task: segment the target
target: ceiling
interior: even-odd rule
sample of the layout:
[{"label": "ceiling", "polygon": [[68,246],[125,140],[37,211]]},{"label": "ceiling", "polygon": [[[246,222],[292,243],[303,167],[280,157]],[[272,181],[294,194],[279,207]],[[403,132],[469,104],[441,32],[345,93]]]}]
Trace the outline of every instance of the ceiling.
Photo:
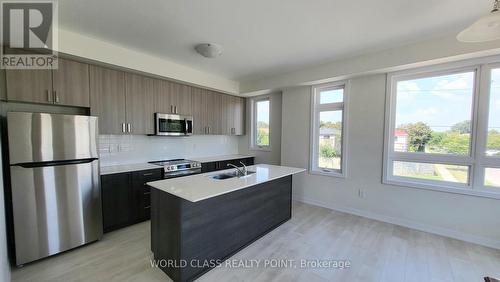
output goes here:
[{"label": "ceiling", "polygon": [[[379,0],[363,1],[341,0],[196,0],[59,0],[59,23],[61,27],[92,37],[124,46],[131,49],[151,54],[188,66],[232,79],[241,81],[279,74],[356,55],[390,48],[458,32],[491,9],[493,0]],[[221,44],[225,50],[221,58],[209,59],[197,55],[193,49],[195,44],[208,42]]]}]

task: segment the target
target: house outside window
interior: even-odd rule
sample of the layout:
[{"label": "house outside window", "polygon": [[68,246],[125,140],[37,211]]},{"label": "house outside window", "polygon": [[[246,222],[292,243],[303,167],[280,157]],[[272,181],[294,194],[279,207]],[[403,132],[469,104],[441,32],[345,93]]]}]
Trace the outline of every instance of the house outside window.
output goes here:
[{"label": "house outside window", "polygon": [[463,62],[395,73],[388,75],[384,161],[384,183],[452,192],[500,197],[500,65],[485,61],[480,63]]}]

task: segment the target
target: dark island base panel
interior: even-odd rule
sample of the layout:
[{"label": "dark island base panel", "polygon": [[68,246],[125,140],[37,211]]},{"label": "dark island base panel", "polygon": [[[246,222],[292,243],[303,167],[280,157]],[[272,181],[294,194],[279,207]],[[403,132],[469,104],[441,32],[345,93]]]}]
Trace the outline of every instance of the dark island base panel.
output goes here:
[{"label": "dark island base panel", "polygon": [[[191,202],[162,191],[155,189],[151,189],[152,194],[151,203],[151,247],[160,268],[174,281],[192,281],[216,266],[210,262],[223,261],[291,218],[291,209],[292,175],[198,202]],[[191,261],[197,266],[193,268]],[[179,267],[186,263],[186,267]]]}]

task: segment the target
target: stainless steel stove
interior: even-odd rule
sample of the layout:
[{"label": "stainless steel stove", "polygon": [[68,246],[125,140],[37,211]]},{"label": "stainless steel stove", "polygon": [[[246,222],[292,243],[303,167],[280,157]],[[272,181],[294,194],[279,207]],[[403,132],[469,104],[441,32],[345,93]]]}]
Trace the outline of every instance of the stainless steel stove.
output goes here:
[{"label": "stainless steel stove", "polygon": [[201,163],[195,161],[183,159],[173,159],[169,160],[165,160],[148,162],[152,164],[164,167],[164,178],[171,178],[201,173]]}]

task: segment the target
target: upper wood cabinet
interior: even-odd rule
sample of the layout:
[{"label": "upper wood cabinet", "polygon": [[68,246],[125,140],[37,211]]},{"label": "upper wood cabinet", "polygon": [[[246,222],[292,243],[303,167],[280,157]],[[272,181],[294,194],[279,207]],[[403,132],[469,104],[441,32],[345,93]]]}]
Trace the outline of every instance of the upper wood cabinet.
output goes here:
[{"label": "upper wood cabinet", "polygon": [[192,101],[193,123],[193,134],[199,135],[208,134],[207,119],[208,119],[207,114],[208,109],[206,104],[204,104],[205,100],[204,98],[205,94],[205,90],[198,88],[192,87]]},{"label": "upper wood cabinet", "polygon": [[158,80],[157,80],[143,76],[132,74],[126,74],[126,85],[125,89],[126,97],[126,109],[127,133],[134,134],[154,134],[154,123],[155,99],[158,92]]},{"label": "upper wood cabinet", "polygon": [[99,132],[103,134],[122,134],[127,133],[125,85],[125,76],[124,72],[104,68],[96,66],[90,66],[90,96],[91,114],[99,117]]},{"label": "upper wood cabinet", "polygon": [[205,100],[204,102],[207,107],[207,116],[208,134],[213,135],[222,135],[224,134],[222,125],[224,117],[223,113],[222,100],[223,95],[207,89],[204,96]]},{"label": "upper wood cabinet", "polygon": [[245,98],[231,96],[232,122],[232,132],[230,128],[230,135],[244,135],[245,133]]},{"label": "upper wood cabinet", "polygon": [[33,103],[54,104],[54,99],[52,89],[52,70],[6,70],[7,101],[31,102]]},{"label": "upper wood cabinet", "polygon": [[222,112],[223,116],[222,123],[222,134],[227,135],[244,135],[245,133],[244,117],[245,109],[244,111],[245,103],[244,98],[227,95],[222,95]]},{"label": "upper wood cabinet", "polygon": [[223,94],[208,90],[197,88],[192,88],[192,108],[194,120],[194,134],[228,135],[245,135],[245,129],[244,116],[245,114],[245,99],[238,97]]},{"label": "upper wood cabinet", "polygon": [[192,87],[192,100],[193,122],[193,134],[202,134],[219,135],[224,134],[223,129],[223,117],[221,109],[222,109],[222,95],[209,90]]},{"label": "upper wood cabinet", "polygon": [[169,95],[171,100],[171,103],[174,107],[174,113],[178,114],[187,115],[192,115],[192,105],[191,88],[190,86],[172,82],[170,85],[170,91]]},{"label": "upper wood cabinet", "polygon": [[192,100],[191,87],[177,83],[164,80],[155,80],[156,87],[155,98],[155,112],[168,113],[187,115],[192,115]]},{"label": "upper wood cabinet", "polygon": [[7,97],[7,101],[14,101],[48,104],[54,104],[70,106],[89,107],[90,103],[89,92],[89,68],[88,64],[81,63],[63,59],[59,59],[57,70],[6,70]]},{"label": "upper wood cabinet", "polygon": [[87,64],[61,59],[59,59],[58,65],[58,69],[53,71],[53,81],[54,101],[56,104],[73,106],[88,107],[90,106],[89,77],[89,65]]},{"label": "upper wood cabinet", "polygon": [[101,134],[154,134],[154,112],[193,115],[193,133],[200,135],[240,135],[245,134],[244,126],[245,102],[243,98],[227,95],[210,90],[193,87],[179,83],[111,69],[64,59],[59,59],[57,70],[4,70],[0,75],[5,74],[6,96],[0,98],[9,101],[81,107],[90,108],[90,114],[99,117],[99,130]]}]

